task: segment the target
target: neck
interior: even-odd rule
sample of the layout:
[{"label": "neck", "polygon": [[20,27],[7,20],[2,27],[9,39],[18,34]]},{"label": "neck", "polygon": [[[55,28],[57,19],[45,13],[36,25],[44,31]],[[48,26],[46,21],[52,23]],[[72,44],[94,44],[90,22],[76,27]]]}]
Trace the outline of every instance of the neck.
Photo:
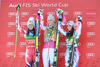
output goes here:
[{"label": "neck", "polygon": [[53,25],[47,25],[50,27],[51,26],[55,26]]}]

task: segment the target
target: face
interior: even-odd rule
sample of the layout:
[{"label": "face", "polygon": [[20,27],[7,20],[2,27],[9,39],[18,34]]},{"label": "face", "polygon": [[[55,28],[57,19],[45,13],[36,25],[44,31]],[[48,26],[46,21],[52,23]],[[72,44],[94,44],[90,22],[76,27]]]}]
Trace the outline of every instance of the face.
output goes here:
[{"label": "face", "polygon": [[69,31],[73,28],[72,27],[71,25],[67,25],[68,32]]},{"label": "face", "polygon": [[31,30],[33,29],[33,25],[29,25],[28,27],[30,31]]},{"label": "face", "polygon": [[51,18],[47,20],[47,23],[50,25],[48,26],[54,25],[54,22]]}]

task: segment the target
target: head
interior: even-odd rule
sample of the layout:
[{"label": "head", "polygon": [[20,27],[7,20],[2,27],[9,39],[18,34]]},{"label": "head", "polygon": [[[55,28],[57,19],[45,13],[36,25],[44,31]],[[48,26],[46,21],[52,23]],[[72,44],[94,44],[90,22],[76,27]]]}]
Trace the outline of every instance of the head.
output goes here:
[{"label": "head", "polygon": [[27,23],[28,29],[31,30],[35,27],[35,22],[33,17],[30,17]]},{"label": "head", "polygon": [[74,21],[69,21],[67,24],[68,34],[67,32],[66,37],[70,37],[73,36],[74,31],[75,23]]},{"label": "head", "polygon": [[49,14],[47,18],[47,25],[50,26],[54,25],[55,23],[55,19],[53,15]]},{"label": "head", "polygon": [[[55,30],[53,32],[56,36],[56,25],[58,24],[55,23],[55,19],[53,15],[49,14],[47,18],[47,25],[46,29],[44,33],[44,38],[46,38],[48,33],[49,28],[50,29]],[[51,27],[52,27],[52,28],[51,29]]]},{"label": "head", "polygon": [[70,21],[67,23],[67,27],[68,31],[71,31],[72,29],[73,27],[74,29],[75,23],[74,21]]},{"label": "head", "polygon": [[35,28],[34,30],[35,25],[34,18],[32,17],[30,17],[27,23],[28,30],[27,33],[28,35],[33,36],[35,35]]}]

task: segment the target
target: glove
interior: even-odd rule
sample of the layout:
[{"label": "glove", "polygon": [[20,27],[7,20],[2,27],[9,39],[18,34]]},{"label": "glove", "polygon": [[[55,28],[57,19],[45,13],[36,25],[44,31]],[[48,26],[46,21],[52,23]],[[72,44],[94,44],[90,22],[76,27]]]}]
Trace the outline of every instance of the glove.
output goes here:
[{"label": "glove", "polygon": [[41,7],[38,11],[38,15],[40,16],[43,15],[43,9]]},{"label": "glove", "polygon": [[63,13],[63,10],[59,9],[56,9],[57,17]]},{"label": "glove", "polygon": [[62,16],[63,10],[59,9],[56,9],[56,13],[59,20],[60,21],[62,21]]},{"label": "glove", "polygon": [[82,23],[82,17],[80,16],[78,16],[78,21],[81,21]]}]

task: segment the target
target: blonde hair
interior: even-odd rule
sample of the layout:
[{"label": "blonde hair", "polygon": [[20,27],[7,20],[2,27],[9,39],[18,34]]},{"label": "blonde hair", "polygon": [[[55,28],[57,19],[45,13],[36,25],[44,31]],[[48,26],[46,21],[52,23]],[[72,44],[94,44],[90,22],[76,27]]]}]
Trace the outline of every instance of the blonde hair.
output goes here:
[{"label": "blonde hair", "polygon": [[55,22],[55,17],[51,14],[49,14],[47,18],[47,22],[50,18]]},{"label": "blonde hair", "polygon": [[[56,39],[56,32],[57,23],[54,22],[54,25],[52,34],[54,34]],[[46,29],[44,33],[44,38],[46,38],[48,33],[48,29],[49,31],[48,26],[49,28],[48,22],[47,25]]]}]

